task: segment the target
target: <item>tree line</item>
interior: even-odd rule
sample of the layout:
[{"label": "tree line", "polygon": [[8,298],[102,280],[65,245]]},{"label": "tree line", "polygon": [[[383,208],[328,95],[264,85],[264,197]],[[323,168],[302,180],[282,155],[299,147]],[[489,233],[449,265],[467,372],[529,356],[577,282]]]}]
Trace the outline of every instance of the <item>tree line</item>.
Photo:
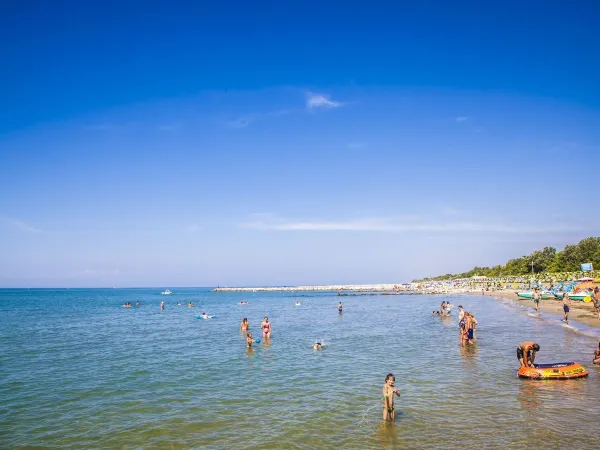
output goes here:
[{"label": "tree line", "polygon": [[467,272],[455,274],[447,274],[435,277],[425,278],[426,281],[455,279],[476,276],[496,277],[530,275],[533,271],[536,275],[563,272],[579,272],[581,263],[592,263],[595,270],[600,269],[600,237],[588,237],[573,245],[567,245],[562,251],[558,251],[553,247],[545,247],[530,254],[509,260],[506,264],[489,267],[475,267]]}]

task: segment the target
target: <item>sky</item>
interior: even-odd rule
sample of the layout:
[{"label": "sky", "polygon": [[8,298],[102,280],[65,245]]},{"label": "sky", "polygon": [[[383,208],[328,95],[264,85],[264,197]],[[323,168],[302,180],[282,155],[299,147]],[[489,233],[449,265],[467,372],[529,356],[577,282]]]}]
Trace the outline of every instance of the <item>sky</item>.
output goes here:
[{"label": "sky", "polygon": [[399,283],[422,277],[499,264],[551,244],[560,249],[585,237],[600,235],[600,214],[597,207],[600,152],[600,3],[559,1],[255,2],[3,1],[0,6],[0,287],[258,286],[269,285]]}]

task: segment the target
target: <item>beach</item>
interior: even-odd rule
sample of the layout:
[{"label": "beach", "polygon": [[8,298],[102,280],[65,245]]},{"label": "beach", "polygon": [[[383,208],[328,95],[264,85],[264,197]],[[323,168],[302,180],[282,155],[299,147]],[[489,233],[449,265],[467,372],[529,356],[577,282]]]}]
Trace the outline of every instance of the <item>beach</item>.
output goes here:
[{"label": "beach", "polygon": [[[570,305],[569,322],[578,322],[593,327],[600,328],[600,321],[592,303],[587,303],[580,301],[572,301]],[[500,290],[487,292],[484,294],[493,297],[516,300],[519,304],[529,307],[535,313],[535,307],[532,299],[526,299],[518,298],[517,294],[513,291],[507,290]],[[550,313],[563,317],[563,305],[562,300],[548,299],[541,300],[539,308],[541,313]]]}]

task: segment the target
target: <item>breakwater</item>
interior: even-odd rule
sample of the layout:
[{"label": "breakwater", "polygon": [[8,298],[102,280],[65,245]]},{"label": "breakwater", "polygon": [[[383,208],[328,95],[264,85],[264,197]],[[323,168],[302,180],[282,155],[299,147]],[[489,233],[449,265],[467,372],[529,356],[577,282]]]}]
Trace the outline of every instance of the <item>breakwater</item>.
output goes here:
[{"label": "breakwater", "polygon": [[332,292],[341,291],[357,291],[396,292],[408,290],[406,286],[395,284],[370,284],[368,285],[342,285],[288,286],[260,287],[218,287],[212,290],[215,292],[281,292],[279,291],[288,292],[317,291],[328,291]]}]

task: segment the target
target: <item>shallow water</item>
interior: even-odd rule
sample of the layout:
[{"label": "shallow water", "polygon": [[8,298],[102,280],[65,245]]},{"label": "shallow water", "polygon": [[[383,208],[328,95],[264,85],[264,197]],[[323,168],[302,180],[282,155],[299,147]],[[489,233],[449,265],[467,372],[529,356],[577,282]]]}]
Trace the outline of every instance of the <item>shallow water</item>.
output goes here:
[{"label": "shallow water", "polygon": [[[174,289],[171,296],[162,296],[159,289],[103,289],[94,290],[0,290],[0,448],[48,446],[63,448],[320,448],[453,448],[476,446],[487,448],[597,448],[596,419],[600,417],[599,368],[590,364],[598,339],[596,330],[564,328],[556,316],[529,317],[526,310],[512,302],[476,296],[452,297],[451,302],[475,313],[479,323],[477,344],[465,350],[459,346],[456,318],[442,319],[430,316],[444,297],[416,295],[339,297],[328,293],[212,293],[205,289]],[[578,361],[591,373],[587,379],[548,382],[517,379],[515,348],[524,339],[536,340],[541,347],[537,362]],[[393,372],[402,395],[396,402],[396,424],[381,425],[381,389],[386,373]],[[247,316],[255,338],[260,337],[259,324],[267,314],[273,325],[273,338],[248,351],[238,323]],[[324,340],[328,348],[317,352],[311,350],[315,339]],[[143,302],[140,308],[127,309],[120,306],[125,300]],[[217,317],[201,321],[195,317],[204,311]],[[339,316],[336,307],[341,298],[345,311]],[[158,306],[164,299],[167,309],[161,313]],[[197,305],[193,310],[185,306],[190,299]],[[250,303],[240,307],[240,299]]]}]

